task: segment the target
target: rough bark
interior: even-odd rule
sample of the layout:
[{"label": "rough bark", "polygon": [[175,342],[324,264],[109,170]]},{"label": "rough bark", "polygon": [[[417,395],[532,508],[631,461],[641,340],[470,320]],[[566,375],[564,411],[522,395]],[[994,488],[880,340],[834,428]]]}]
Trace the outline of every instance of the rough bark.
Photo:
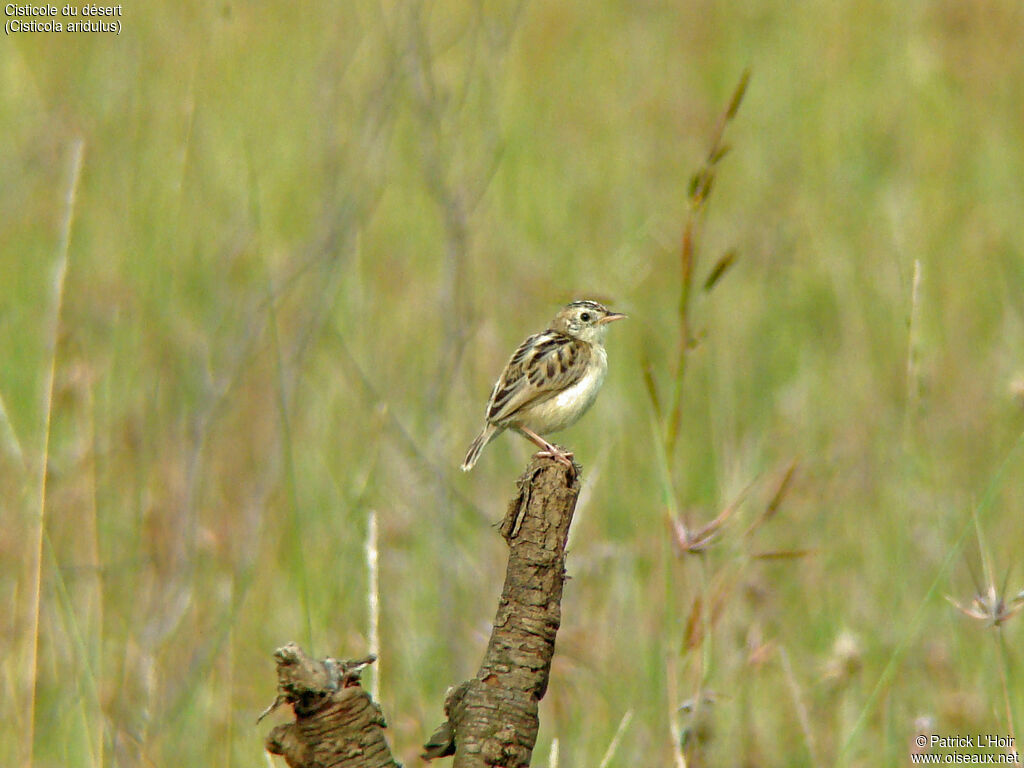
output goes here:
[{"label": "rough bark", "polygon": [[500,529],[510,548],[506,577],[488,647],[476,677],[450,690],[444,706],[447,719],[425,746],[424,758],[455,754],[454,768],[481,768],[488,766],[519,768],[529,765],[539,726],[538,705],[547,688],[556,635],[560,625],[560,604],[565,576],[565,546],[579,490],[578,471],[570,472],[564,465],[549,459],[535,460],[517,482],[518,492],[510,503]]},{"label": "rough bark", "polygon": [[381,710],[360,685],[359,674],[374,658],[350,661],[332,659],[316,660],[310,658],[296,645],[291,643],[275,651],[278,674],[278,698],[265,715],[284,702],[292,705],[296,719],[292,722],[275,727],[265,740],[266,749],[272,754],[282,755],[291,768],[397,768],[384,735],[386,723]]},{"label": "rough bark", "polygon": [[[454,755],[454,768],[523,768],[529,765],[539,726],[538,704],[546,692],[560,618],[560,604],[565,576],[565,547],[579,491],[579,473],[552,459],[535,459],[517,482],[517,489],[499,529],[510,549],[505,581],[488,646],[476,677],[450,689],[444,704],[446,719],[425,745],[424,759]],[[293,705],[295,721],[275,727],[265,741],[269,753],[283,755],[291,768],[397,768],[384,735],[385,720],[379,707],[360,686],[359,673],[373,658],[351,661],[311,659],[294,643],[276,650],[280,694],[268,712],[284,702]]]}]

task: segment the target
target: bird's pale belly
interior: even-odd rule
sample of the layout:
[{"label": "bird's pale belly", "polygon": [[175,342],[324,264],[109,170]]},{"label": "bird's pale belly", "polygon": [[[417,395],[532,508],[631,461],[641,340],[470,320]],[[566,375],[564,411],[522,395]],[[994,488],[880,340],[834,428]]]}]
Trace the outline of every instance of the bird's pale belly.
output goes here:
[{"label": "bird's pale belly", "polygon": [[549,399],[520,413],[513,423],[525,426],[541,435],[557,432],[570,426],[578,420],[594,402],[604,380],[607,370],[607,363],[596,367],[572,387]]}]

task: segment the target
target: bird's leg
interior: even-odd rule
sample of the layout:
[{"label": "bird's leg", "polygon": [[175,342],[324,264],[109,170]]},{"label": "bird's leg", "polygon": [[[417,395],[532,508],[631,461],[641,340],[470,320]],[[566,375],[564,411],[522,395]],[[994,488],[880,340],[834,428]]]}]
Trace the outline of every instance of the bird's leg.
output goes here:
[{"label": "bird's leg", "polygon": [[518,426],[518,431],[541,448],[542,450],[535,455],[535,457],[544,458],[552,458],[565,465],[575,473],[575,467],[572,460],[575,455],[571,452],[565,451],[553,444],[547,441],[535,432],[524,426]]}]

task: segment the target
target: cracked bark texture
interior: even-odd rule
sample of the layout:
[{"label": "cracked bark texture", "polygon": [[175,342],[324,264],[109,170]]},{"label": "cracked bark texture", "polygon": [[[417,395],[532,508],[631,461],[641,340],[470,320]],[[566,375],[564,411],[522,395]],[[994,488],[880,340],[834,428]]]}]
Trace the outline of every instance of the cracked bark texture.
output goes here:
[{"label": "cracked bark texture", "polygon": [[560,623],[560,605],[565,577],[565,547],[579,491],[579,474],[550,459],[534,460],[517,482],[517,494],[511,501],[500,529],[510,549],[505,581],[488,646],[476,677],[450,690],[444,707],[448,719],[426,743],[424,757],[432,758],[455,753],[454,768],[494,766],[517,768],[529,765],[539,726],[538,706],[547,689],[556,636]]},{"label": "cracked bark texture", "polygon": [[282,755],[291,768],[397,768],[384,734],[386,723],[380,708],[360,685],[359,674],[374,658],[350,661],[332,659],[316,660],[307,656],[299,646],[290,643],[276,650],[279,696],[264,715],[283,703],[291,703],[295,714],[295,721],[274,728],[265,740],[265,748],[272,754]]},{"label": "cracked bark texture", "polygon": [[[560,618],[560,605],[565,577],[565,547],[580,487],[578,466],[573,470],[552,459],[535,459],[517,482],[517,489],[499,529],[510,548],[505,580],[488,646],[476,677],[450,689],[444,705],[446,720],[425,745],[424,759],[454,755],[454,768],[496,767],[519,768],[529,765],[539,728],[538,705],[546,692]],[[359,673],[373,658],[349,661],[311,659],[294,643],[276,650],[279,695],[268,713],[281,704],[292,704],[296,720],[274,728],[266,739],[267,751],[284,757],[291,768],[398,768],[383,734],[386,724],[380,708],[359,685]]]}]

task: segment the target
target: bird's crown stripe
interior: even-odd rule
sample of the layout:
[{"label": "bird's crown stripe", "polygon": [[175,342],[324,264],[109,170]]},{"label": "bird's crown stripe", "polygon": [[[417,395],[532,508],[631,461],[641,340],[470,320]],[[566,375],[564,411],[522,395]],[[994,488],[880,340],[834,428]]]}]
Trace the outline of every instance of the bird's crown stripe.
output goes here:
[{"label": "bird's crown stripe", "polygon": [[585,307],[601,311],[607,311],[605,307],[599,303],[589,300],[579,300],[573,302],[568,305],[570,307]]}]

